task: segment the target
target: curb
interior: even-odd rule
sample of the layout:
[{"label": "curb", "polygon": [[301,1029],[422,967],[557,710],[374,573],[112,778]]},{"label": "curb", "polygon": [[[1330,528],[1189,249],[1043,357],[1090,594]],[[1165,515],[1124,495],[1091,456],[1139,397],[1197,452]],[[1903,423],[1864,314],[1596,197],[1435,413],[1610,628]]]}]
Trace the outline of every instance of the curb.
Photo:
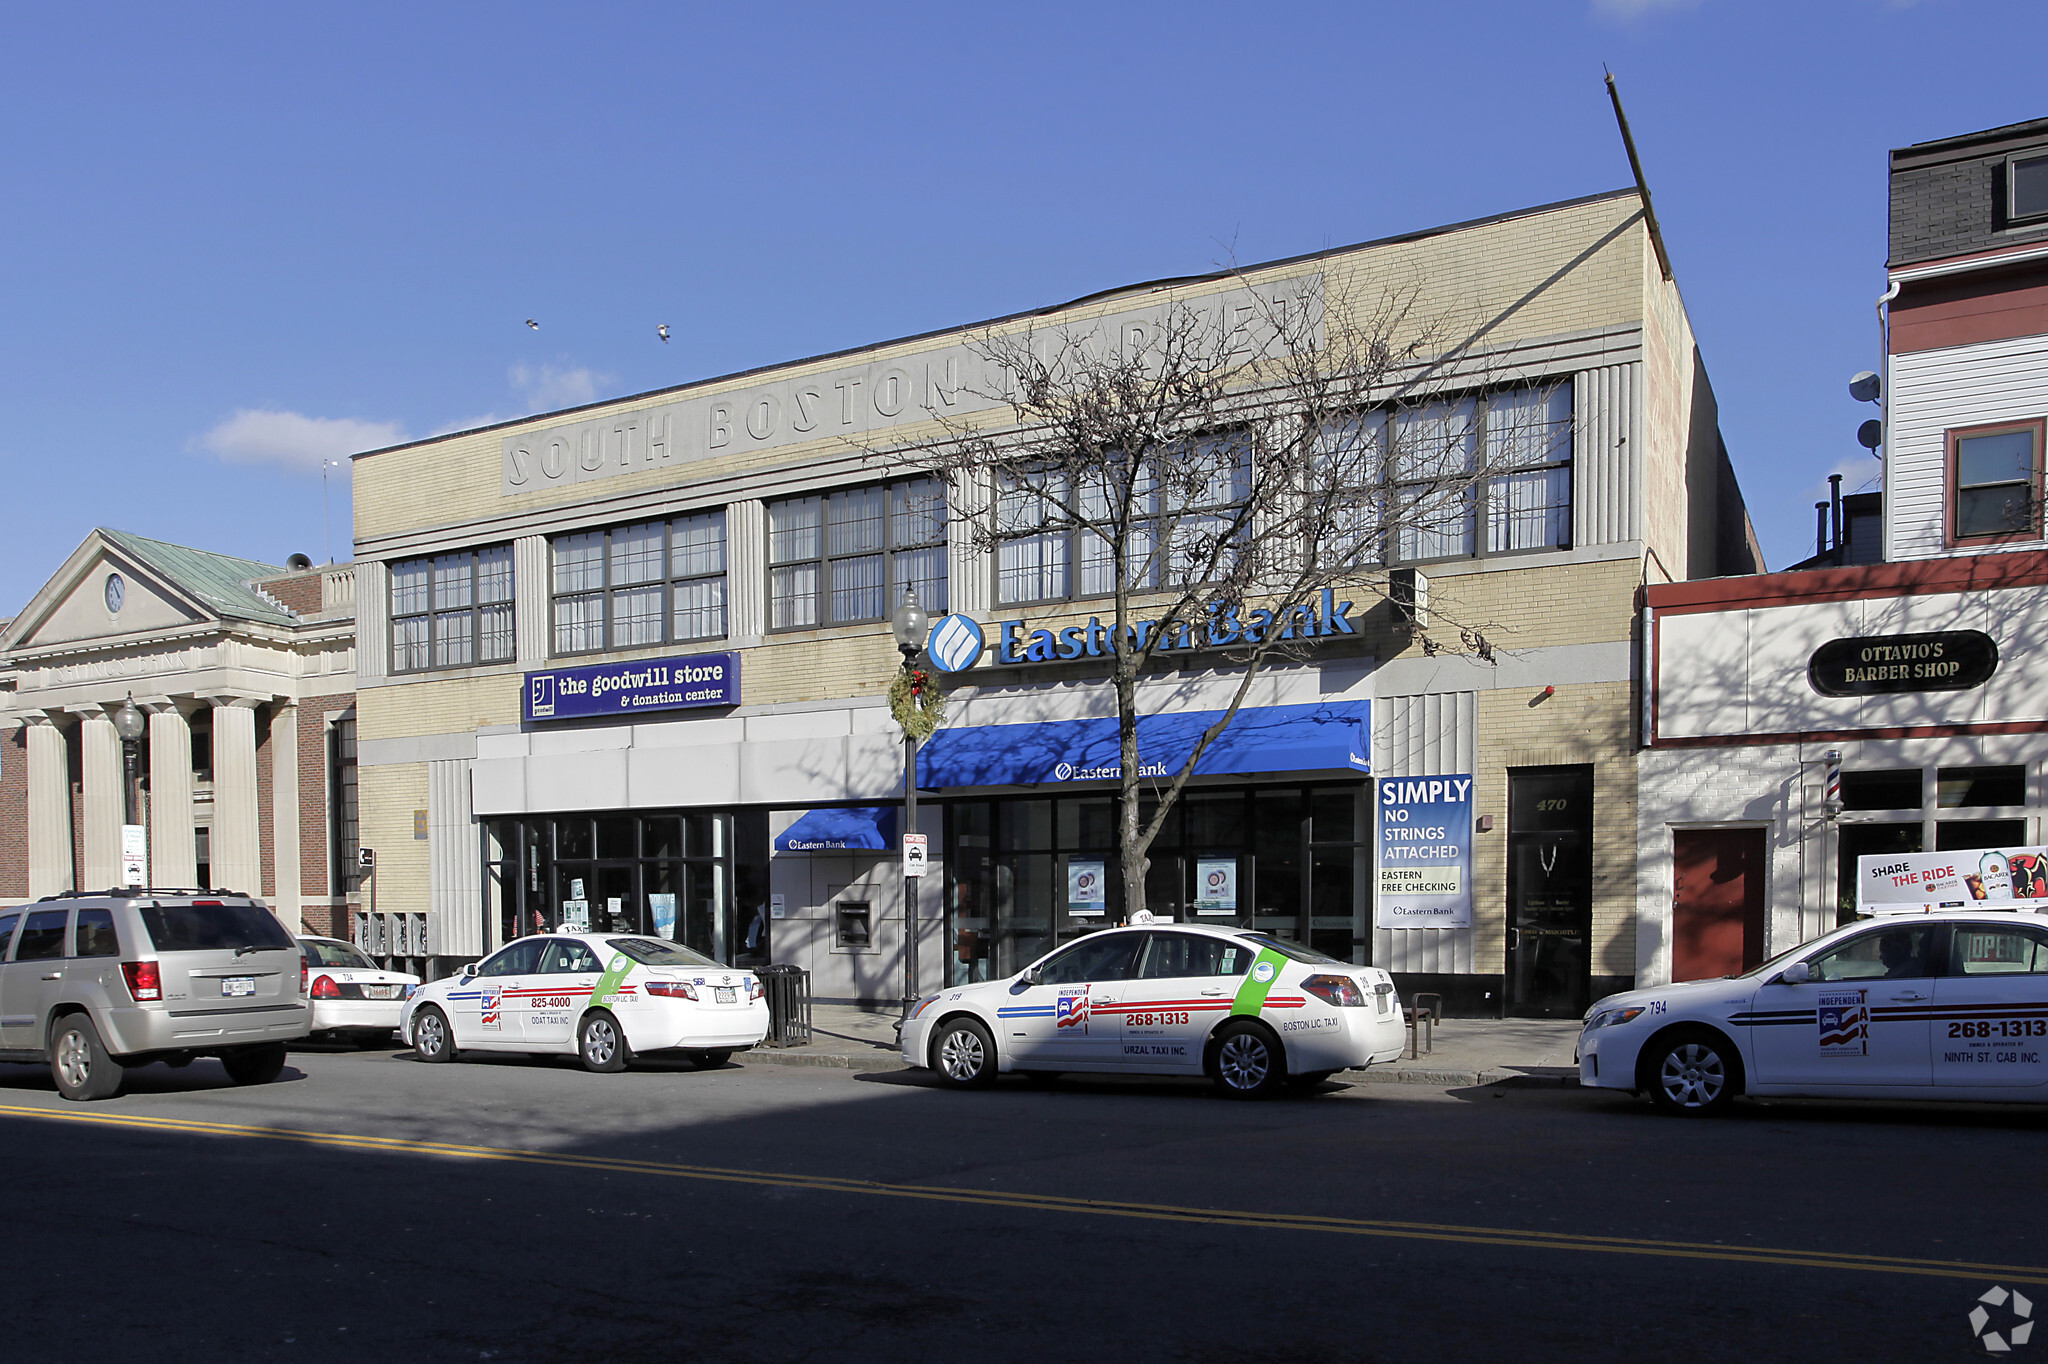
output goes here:
[{"label": "curb", "polygon": [[1382,1084],[1417,1084],[1448,1088],[1465,1088],[1497,1085],[1511,1087],[1575,1088],[1581,1085],[1576,1075],[1536,1074],[1507,1069],[1455,1070],[1370,1068],[1361,1072],[1347,1072],[1344,1078],[1352,1082]]},{"label": "curb", "polygon": [[750,1049],[735,1054],[733,1059],[745,1063],[765,1063],[774,1065],[868,1071],[905,1069],[899,1056],[892,1052],[858,1055],[774,1049]]}]

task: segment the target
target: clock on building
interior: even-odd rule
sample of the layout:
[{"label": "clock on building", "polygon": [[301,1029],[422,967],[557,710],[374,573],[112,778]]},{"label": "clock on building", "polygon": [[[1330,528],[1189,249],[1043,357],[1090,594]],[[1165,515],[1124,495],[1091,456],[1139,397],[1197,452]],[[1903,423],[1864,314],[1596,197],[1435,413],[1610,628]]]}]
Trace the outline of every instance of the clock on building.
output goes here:
[{"label": "clock on building", "polygon": [[125,598],[125,583],[119,574],[109,574],[105,582],[104,592],[107,609],[113,614],[118,614],[122,608]]}]

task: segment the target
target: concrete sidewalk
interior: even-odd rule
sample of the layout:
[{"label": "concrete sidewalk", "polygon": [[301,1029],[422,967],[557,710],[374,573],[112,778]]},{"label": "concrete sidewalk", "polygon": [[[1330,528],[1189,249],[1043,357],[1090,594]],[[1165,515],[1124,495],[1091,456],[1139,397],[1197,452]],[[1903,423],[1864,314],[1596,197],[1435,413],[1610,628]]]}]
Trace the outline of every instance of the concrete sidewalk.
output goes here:
[{"label": "concrete sidewalk", "polygon": [[[1345,1073],[1345,1080],[1372,1083],[1408,1083],[1452,1088],[1498,1083],[1577,1084],[1573,1054],[1579,1026],[1577,1020],[1451,1019],[1435,1025],[1434,1047],[1408,1059]],[[901,1069],[894,1028],[897,1012],[872,1012],[851,1005],[813,1005],[813,1041],[809,1046],[793,1048],[759,1047],[738,1055],[740,1062],[825,1067],[866,1071]],[[1420,1043],[1426,1048],[1430,1040],[1426,1029]]]}]

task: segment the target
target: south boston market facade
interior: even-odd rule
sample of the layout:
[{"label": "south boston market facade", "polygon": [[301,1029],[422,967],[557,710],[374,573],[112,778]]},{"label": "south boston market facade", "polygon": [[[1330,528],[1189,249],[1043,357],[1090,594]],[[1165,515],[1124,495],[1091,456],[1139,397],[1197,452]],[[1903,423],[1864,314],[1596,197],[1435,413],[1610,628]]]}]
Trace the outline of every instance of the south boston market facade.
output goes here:
[{"label": "south boston market facade", "polygon": [[942,418],[1000,422],[977,341],[1031,330],[1123,335],[1175,304],[1225,317],[1246,298],[1317,298],[1332,322],[1368,318],[1393,288],[1414,288],[1417,313],[1457,320],[1449,347],[1419,359],[1378,420],[1434,423],[1478,468],[1489,421],[1535,397],[1551,435],[1540,461],[1476,481],[1462,519],[1401,541],[1396,564],[1425,574],[1432,612],[1483,626],[1483,647],[1430,652],[1384,600],[1385,571],[1275,622],[1212,621],[1187,632],[1140,683],[1145,777],[1170,773],[1236,683],[1210,642],[1246,628],[1295,630],[1298,656],[1260,678],[1153,850],[1147,907],[1162,918],[1272,930],[1395,972],[1402,992],[1437,991],[1452,1010],[1565,1015],[1634,980],[1638,597],[1644,586],[1760,567],[1686,315],[1632,189],[1208,277],[1134,286],[1055,308],[370,452],[355,459],[362,834],[379,911],[423,911],[438,970],[553,927],[660,934],[740,967],[787,961],[809,969],[817,998],[886,1002],[903,993],[903,741],[885,698],[901,664],[886,617],[909,586],[936,622],[929,652],[949,691],[945,724],[923,747],[917,822],[931,849],[917,926],[923,989],[1011,973],[1053,946],[1123,917],[1110,803],[1118,761],[1105,655],[1112,612],[1070,546],[1029,541],[978,551],[957,518],[989,490],[941,484],[886,451],[938,438]]}]

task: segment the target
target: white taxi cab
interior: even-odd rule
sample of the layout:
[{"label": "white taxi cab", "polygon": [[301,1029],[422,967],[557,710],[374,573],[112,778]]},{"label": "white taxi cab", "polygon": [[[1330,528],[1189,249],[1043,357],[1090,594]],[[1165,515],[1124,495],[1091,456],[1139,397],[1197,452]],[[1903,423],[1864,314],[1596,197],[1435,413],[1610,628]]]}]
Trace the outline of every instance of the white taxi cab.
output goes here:
[{"label": "white taxi cab", "polygon": [[349,1039],[362,1046],[386,1043],[398,1025],[403,1002],[420,986],[419,976],[380,968],[351,943],[331,938],[304,936],[297,939],[303,960],[302,973],[312,1012],[310,1029],[313,1035]]},{"label": "white taxi cab", "polygon": [[1587,1014],[1578,1046],[1581,1085],[1646,1092],[1666,1111],[1697,1115],[1723,1110],[1737,1095],[2048,1102],[2048,919],[2035,913],[1940,911],[1886,916],[1845,926],[1738,975],[1624,992],[1599,1000]]},{"label": "white taxi cab", "polygon": [[1289,1083],[1314,1084],[1341,1070],[1395,1060],[1402,1050],[1404,1021],[1391,978],[1384,970],[1339,961],[1298,943],[1249,930],[1155,921],[1098,931],[1061,947],[1013,977],[951,988],[920,1000],[900,1031],[901,1052],[907,1065],[931,1068],[948,1087],[983,1086],[1001,1072],[1021,1072],[1037,1080],[1071,1072],[1208,1075],[1224,1095],[1263,1097]]},{"label": "white taxi cab", "polygon": [[677,1053],[708,1069],[724,1064],[732,1052],[754,1046],[766,1036],[770,1022],[763,984],[752,971],[724,966],[675,942],[657,938],[606,934],[550,934],[520,938],[455,976],[423,986],[405,1005],[400,1024],[403,1037],[423,1062],[448,1062],[463,1050],[577,1055],[588,1070],[604,1072],[622,1071],[634,1055]]}]

